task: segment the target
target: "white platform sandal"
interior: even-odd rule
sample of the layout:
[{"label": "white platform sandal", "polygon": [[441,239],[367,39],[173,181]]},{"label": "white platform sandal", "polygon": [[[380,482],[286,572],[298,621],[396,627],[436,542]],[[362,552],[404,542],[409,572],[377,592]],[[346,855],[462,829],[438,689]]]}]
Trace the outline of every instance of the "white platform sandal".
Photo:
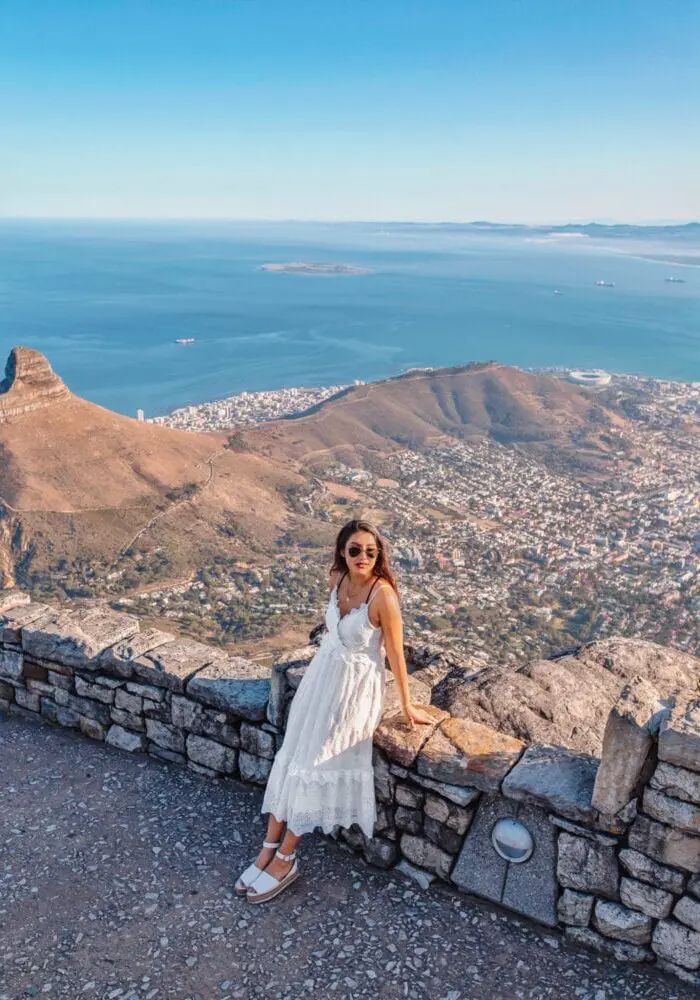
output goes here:
[{"label": "white platform sandal", "polygon": [[[245,896],[248,888],[259,876],[264,871],[253,863],[246,868],[235,884],[234,889],[237,895],[241,896]],[[280,847],[281,841],[275,842],[270,842],[264,841],[262,847],[271,849]]]},{"label": "white platform sandal", "polygon": [[246,896],[248,903],[260,903],[270,900],[279,894],[298,878],[299,873],[296,858],[296,850],[286,855],[277,849],[275,856],[280,859],[286,861],[293,860],[293,865],[285,876],[280,880],[269,874],[267,870],[263,870],[253,884],[247,889]]}]

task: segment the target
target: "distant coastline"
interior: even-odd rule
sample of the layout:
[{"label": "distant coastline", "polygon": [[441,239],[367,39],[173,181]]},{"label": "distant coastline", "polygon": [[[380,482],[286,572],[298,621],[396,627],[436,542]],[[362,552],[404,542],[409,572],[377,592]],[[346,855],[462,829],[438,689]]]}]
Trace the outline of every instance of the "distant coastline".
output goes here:
[{"label": "distant coastline", "polygon": [[340,263],[289,262],[267,263],[260,266],[260,270],[269,272],[314,275],[363,275],[371,273],[369,269]]}]

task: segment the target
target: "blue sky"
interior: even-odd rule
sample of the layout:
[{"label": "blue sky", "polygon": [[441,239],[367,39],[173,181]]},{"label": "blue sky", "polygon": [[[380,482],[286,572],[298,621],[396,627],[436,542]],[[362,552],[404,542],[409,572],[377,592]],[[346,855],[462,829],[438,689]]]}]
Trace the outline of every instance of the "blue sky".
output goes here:
[{"label": "blue sky", "polygon": [[574,220],[683,221],[700,217],[700,1],[623,0],[423,0],[2,0],[0,7],[0,216],[201,218],[471,220],[550,222]]}]

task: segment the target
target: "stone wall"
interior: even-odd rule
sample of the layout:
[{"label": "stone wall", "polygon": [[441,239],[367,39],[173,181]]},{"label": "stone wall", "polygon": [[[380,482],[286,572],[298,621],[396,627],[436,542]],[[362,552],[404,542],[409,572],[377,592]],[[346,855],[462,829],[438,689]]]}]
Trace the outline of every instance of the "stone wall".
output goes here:
[{"label": "stone wall", "polygon": [[[697,690],[658,693],[642,676],[627,684],[607,722],[601,759],[561,747],[525,743],[470,720],[452,716],[431,703],[432,689],[450,667],[428,651],[416,651],[409,682],[413,700],[432,716],[432,723],[409,730],[401,721],[393,677],[389,677],[383,718],[374,736],[374,767],[378,817],[372,839],[356,828],[332,830],[331,835],[378,867],[396,866],[426,886],[436,878],[549,926],[561,926],[569,939],[627,961],[652,962],[700,986],[700,695]],[[98,605],[57,609],[34,603],[17,590],[0,592],[0,710],[80,730],[87,737],[191,769],[209,778],[230,777],[263,786],[283,737],[289,707],[315,649],[309,646],[267,668],[194,641],[139,627],[139,620]]]}]

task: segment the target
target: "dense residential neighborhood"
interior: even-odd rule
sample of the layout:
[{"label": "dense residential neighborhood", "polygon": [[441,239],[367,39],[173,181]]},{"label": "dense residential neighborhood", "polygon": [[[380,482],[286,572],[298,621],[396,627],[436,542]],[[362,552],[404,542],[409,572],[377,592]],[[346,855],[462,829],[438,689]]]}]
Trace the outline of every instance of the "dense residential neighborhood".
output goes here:
[{"label": "dense residential neighborhood", "polygon": [[[582,641],[615,633],[652,639],[690,651],[698,649],[700,534],[700,444],[686,429],[700,413],[699,384],[616,375],[612,385],[619,405],[632,421],[625,448],[613,453],[604,475],[581,477],[520,447],[480,437],[446,443],[430,451],[406,447],[357,468],[336,461],[289,499],[292,510],[328,523],[329,540],[344,519],[370,511],[386,532],[398,572],[408,643],[444,644],[475,666],[493,658],[514,662],[535,655],[553,655]],[[184,621],[190,629],[201,622],[202,633],[226,642],[261,639],[261,646],[291,621],[312,625],[321,620],[325,598],[324,581],[329,548],[323,538],[293,538],[271,559],[216,565],[173,587],[150,589],[116,603],[144,615]],[[337,387],[249,394],[175,412],[176,426],[199,430],[232,428],[305,408],[341,390]]]}]

